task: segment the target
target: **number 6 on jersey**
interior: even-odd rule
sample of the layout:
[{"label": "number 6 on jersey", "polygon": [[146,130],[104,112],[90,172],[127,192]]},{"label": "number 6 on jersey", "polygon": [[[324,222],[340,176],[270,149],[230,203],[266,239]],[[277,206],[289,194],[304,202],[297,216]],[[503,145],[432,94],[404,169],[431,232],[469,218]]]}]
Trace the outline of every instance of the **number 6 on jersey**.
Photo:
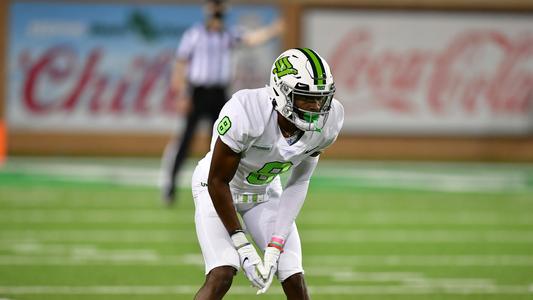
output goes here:
[{"label": "number 6 on jersey", "polygon": [[292,166],[292,162],[279,162],[270,162],[265,164],[262,168],[255,172],[251,172],[246,179],[250,184],[261,185],[269,183],[278,175],[282,174],[288,171]]}]

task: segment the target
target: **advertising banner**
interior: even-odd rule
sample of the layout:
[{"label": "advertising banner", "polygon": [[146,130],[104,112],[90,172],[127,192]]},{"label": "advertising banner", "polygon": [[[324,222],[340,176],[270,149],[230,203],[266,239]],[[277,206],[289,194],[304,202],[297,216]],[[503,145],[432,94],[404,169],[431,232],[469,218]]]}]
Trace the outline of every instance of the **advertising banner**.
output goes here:
[{"label": "advertising banner", "polygon": [[305,11],[302,29],[304,46],[314,48],[327,59],[332,68],[338,92],[336,96],[343,103],[346,110],[345,132],[368,134],[436,135],[531,135],[533,131],[533,18],[531,14],[476,13],[469,12],[331,10],[310,9]]},{"label": "advertising banner", "polygon": [[[175,98],[169,85],[175,52],[183,32],[190,26],[204,21],[202,5],[159,5],[58,3],[25,2],[10,4],[8,75],[6,102],[6,114],[10,130],[51,131],[74,131],[144,133],[164,133],[176,130],[176,124],[184,123],[177,116],[175,110]],[[262,87],[268,82],[270,65],[280,51],[279,40],[274,40],[262,46],[254,48],[239,48],[234,54],[232,71],[234,75],[233,89]],[[227,18],[227,26],[251,30],[270,23],[278,17],[279,13],[276,7],[259,5],[237,5],[230,7]]]}]

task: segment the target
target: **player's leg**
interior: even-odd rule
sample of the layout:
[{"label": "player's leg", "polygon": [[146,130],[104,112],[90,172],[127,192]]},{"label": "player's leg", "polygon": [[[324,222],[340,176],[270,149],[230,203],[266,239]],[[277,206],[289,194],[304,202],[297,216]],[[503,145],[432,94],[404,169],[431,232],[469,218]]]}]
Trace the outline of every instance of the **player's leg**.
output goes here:
[{"label": "player's leg", "polygon": [[306,283],[305,282],[303,273],[297,273],[290,276],[282,282],[282,286],[288,300],[305,300],[309,299]]},{"label": "player's leg", "polygon": [[231,286],[233,277],[239,268],[239,257],[226,230],[214,208],[205,184],[198,175],[202,171],[199,171],[200,165],[195,171],[192,182],[193,196],[195,204],[195,219],[196,231],[204,260],[206,277],[204,283],[198,292],[195,299],[220,299],[224,296]]},{"label": "player's leg", "polygon": [[302,263],[302,255],[300,238],[296,224],[293,222],[291,230],[284,246],[284,250],[279,260],[278,267],[278,271],[277,275],[280,282],[286,295],[288,300],[297,299],[309,299],[307,288],[304,278],[304,273]]},{"label": "player's leg", "polygon": [[226,266],[222,266],[212,269],[207,275],[204,283],[197,293],[194,299],[199,300],[207,300],[222,299],[229,289],[232,283],[233,277],[236,273],[236,269],[234,267]]},{"label": "player's leg", "polygon": [[[302,261],[302,256],[300,240],[296,225],[293,223],[292,228],[284,246],[284,250],[279,259],[278,266],[277,276],[282,285],[284,291],[288,299],[309,299],[306,283],[304,279]],[[264,250],[271,237],[275,220],[275,214],[277,211],[277,205],[272,205],[275,203],[269,201],[246,211],[243,216],[243,219],[249,232],[257,245],[260,249]]]},{"label": "player's leg", "polygon": [[[277,276],[288,299],[307,299],[309,298],[303,274],[301,243],[296,225],[293,223],[289,234],[285,242],[284,250],[279,259]],[[281,191],[281,185],[274,182],[269,190],[269,201],[255,206],[248,209],[243,204],[243,220],[247,228],[258,247],[263,251],[270,240],[275,224],[276,217],[278,210]]]}]

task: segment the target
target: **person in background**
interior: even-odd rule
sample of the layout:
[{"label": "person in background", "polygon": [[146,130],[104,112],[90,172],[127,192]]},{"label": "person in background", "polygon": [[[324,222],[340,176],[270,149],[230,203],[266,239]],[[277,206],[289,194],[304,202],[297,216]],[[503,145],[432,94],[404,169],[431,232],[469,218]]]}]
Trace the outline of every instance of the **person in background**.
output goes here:
[{"label": "person in background", "polygon": [[206,18],[205,23],[191,26],[183,35],[176,53],[176,59],[172,75],[172,87],[177,94],[177,105],[178,113],[185,115],[186,125],[180,139],[174,139],[167,146],[163,155],[162,164],[163,173],[162,194],[163,202],[169,207],[175,202],[176,194],[176,177],[188,153],[198,122],[203,118],[207,118],[211,126],[216,119],[221,109],[227,100],[226,92],[231,80],[231,51],[240,45],[253,46],[261,44],[280,34],[283,30],[283,21],[277,20],[267,26],[245,33],[225,28],[224,19],[227,4],[221,0],[210,0],[205,2],[204,11]]}]

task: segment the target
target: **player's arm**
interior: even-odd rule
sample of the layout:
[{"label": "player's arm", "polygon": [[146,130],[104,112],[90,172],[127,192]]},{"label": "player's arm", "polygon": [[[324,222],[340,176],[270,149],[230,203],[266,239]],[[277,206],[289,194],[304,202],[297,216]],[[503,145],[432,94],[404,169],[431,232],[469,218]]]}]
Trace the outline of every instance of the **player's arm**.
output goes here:
[{"label": "player's arm", "polygon": [[316,153],[304,160],[297,166],[293,170],[289,178],[282,194],[277,216],[276,223],[273,234],[284,239],[288,236],[292,224],[298,215],[306,197],[311,177],[316,167],[319,160],[319,152]]},{"label": "player's arm", "polygon": [[263,264],[255,249],[248,240],[242,229],[235,210],[229,184],[234,176],[240,161],[240,154],[236,153],[218,137],[214,147],[210,169],[208,177],[208,190],[218,215],[229,234],[235,248],[238,252],[241,266],[250,282],[259,289],[264,288],[265,284],[261,274],[265,272]]},{"label": "player's arm", "polygon": [[266,282],[265,287],[257,292],[258,294],[266,292],[270,285],[277,270],[277,266],[280,254],[283,250],[284,244],[293,223],[300,211],[304,203],[309,185],[310,179],[315,169],[319,159],[319,152],[316,152],[308,158],[304,160],[297,166],[293,170],[280,199],[274,231],[270,242],[265,250],[264,259],[265,273],[261,274]]},{"label": "player's arm", "polygon": [[208,177],[208,190],[216,210],[221,220],[229,234],[242,229],[235,210],[232,197],[229,186],[229,183],[234,176],[240,161],[240,154],[235,152],[218,138],[214,147],[210,169]]}]

